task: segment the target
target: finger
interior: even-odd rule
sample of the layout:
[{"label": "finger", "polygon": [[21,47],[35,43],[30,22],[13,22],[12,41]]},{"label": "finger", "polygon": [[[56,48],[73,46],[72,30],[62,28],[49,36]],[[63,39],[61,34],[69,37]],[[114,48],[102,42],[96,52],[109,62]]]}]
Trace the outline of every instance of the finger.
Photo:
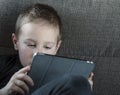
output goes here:
[{"label": "finger", "polygon": [[25,81],[29,86],[33,86],[34,84],[33,80],[26,74],[22,73],[18,75],[15,77],[19,80]]},{"label": "finger", "polygon": [[91,74],[92,78],[94,75],[93,71]]},{"label": "finger", "polygon": [[24,80],[29,86],[33,86],[34,84],[34,83],[30,76],[26,75],[24,78]]},{"label": "finger", "polygon": [[15,84],[19,89],[20,87],[20,91],[21,90],[26,94],[30,93],[29,92],[29,89],[26,83],[20,80],[16,80],[15,83]]},{"label": "finger", "polygon": [[88,80],[91,87],[91,90],[93,90],[93,81],[89,79]]},{"label": "finger", "polygon": [[92,72],[89,77],[89,80],[92,80],[93,79],[94,73]]},{"label": "finger", "polygon": [[30,70],[30,66],[27,66],[23,68],[18,71],[17,73],[25,73],[29,71]]},{"label": "finger", "polygon": [[15,85],[13,88],[11,88],[13,92],[13,93],[17,93],[15,95],[18,93],[24,95],[25,95],[25,94],[24,90],[19,87]]}]

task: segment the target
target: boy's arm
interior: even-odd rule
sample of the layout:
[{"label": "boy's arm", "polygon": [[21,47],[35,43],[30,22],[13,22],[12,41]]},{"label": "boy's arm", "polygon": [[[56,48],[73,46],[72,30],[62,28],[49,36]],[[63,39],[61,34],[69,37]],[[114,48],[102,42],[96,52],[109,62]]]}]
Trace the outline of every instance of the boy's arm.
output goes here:
[{"label": "boy's arm", "polygon": [[33,86],[33,84],[34,84],[32,80],[27,74],[27,73],[30,69],[30,66],[26,66],[28,67],[25,67],[21,69],[13,75],[9,82],[8,83],[4,88],[0,89],[0,95],[12,95],[14,93],[19,93],[23,95],[26,95],[24,94],[29,93],[29,86]]}]

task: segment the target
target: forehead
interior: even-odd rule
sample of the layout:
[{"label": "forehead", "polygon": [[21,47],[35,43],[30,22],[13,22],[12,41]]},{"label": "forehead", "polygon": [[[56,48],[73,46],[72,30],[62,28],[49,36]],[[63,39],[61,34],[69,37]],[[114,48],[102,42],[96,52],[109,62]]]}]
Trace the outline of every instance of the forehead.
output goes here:
[{"label": "forehead", "polygon": [[40,39],[45,40],[57,40],[57,39],[59,35],[59,28],[56,26],[54,26],[45,22],[38,22],[34,23],[32,22],[30,23],[25,24],[21,27],[20,31],[20,35],[18,36],[22,35],[22,37],[26,37],[38,40]]}]

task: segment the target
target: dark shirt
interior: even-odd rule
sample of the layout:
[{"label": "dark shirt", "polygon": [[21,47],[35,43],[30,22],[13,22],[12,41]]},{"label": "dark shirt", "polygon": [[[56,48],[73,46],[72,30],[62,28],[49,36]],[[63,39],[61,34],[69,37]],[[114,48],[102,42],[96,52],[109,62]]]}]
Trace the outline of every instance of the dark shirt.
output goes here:
[{"label": "dark shirt", "polygon": [[3,88],[8,82],[14,73],[18,71],[19,69],[23,67],[20,63],[18,55],[10,55],[8,56],[0,56],[0,88]]}]

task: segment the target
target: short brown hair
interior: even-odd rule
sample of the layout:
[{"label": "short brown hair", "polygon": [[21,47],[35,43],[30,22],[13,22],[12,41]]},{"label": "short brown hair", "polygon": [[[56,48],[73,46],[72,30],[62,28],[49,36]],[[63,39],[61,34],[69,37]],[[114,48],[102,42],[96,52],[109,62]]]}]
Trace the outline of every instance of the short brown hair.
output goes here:
[{"label": "short brown hair", "polygon": [[61,38],[61,20],[57,12],[54,8],[50,6],[45,4],[41,4],[37,3],[38,4],[35,4],[29,7],[20,14],[17,20],[16,25],[15,33],[18,37],[20,29],[22,26],[23,25],[30,22],[33,22],[40,19],[47,21],[50,25],[51,24],[56,27],[59,27],[60,33],[58,34],[60,34],[58,39],[60,40]]}]

